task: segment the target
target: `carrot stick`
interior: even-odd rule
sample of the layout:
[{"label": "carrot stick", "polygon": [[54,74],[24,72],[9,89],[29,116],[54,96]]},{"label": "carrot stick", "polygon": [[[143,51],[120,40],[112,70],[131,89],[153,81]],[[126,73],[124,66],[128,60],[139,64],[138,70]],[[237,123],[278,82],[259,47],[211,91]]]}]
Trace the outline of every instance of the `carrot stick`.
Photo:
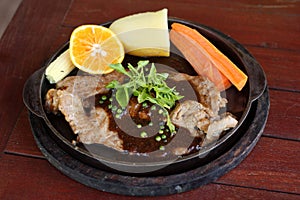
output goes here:
[{"label": "carrot stick", "polygon": [[180,50],[187,60],[193,67],[198,74],[206,77],[215,84],[219,91],[221,91],[226,89],[230,87],[231,85],[230,81],[221,73],[219,71],[214,65],[209,56],[202,47],[197,44],[196,42],[185,35],[176,31],[172,29],[170,32],[170,36],[171,40],[178,49]]},{"label": "carrot stick", "polygon": [[172,30],[173,30],[186,36],[192,40],[200,46],[205,50],[212,60],[211,62],[213,62],[215,67],[226,77],[227,77],[232,84],[233,84],[240,92],[246,83],[248,78],[246,74],[245,74],[227,57],[220,51],[210,42],[203,36],[197,31],[186,26],[182,24],[177,23],[173,23],[172,26]]}]

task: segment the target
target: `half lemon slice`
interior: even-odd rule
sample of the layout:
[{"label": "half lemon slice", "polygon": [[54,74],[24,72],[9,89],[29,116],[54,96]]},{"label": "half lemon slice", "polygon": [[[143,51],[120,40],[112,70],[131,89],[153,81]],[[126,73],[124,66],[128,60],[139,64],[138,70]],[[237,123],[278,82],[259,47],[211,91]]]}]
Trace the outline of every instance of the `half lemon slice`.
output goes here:
[{"label": "half lemon slice", "polygon": [[122,44],[116,35],[109,29],[105,27],[98,25],[83,25],[76,28],[72,33],[70,39],[70,56],[73,63],[76,67],[83,71],[93,74],[105,74],[109,73],[114,70],[108,66],[111,64],[121,63],[125,57],[124,48]]}]

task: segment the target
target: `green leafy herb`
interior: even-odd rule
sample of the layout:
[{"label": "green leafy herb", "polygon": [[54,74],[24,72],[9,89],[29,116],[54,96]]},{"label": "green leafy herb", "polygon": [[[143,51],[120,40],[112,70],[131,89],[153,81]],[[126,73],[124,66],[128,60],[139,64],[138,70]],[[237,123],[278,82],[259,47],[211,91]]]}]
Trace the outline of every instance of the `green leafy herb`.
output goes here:
[{"label": "green leafy herb", "polygon": [[134,67],[130,64],[128,64],[128,71],[120,64],[113,64],[109,66],[128,77],[128,81],[122,84],[115,80],[110,82],[106,87],[110,89],[116,89],[116,95],[115,97],[117,101],[122,108],[125,108],[127,105],[132,94],[137,97],[138,103],[142,103],[148,101],[159,106],[163,109],[163,114],[165,114],[167,119],[167,125],[172,133],[175,132],[175,127],[172,123],[170,117],[168,113],[168,109],[170,109],[174,106],[176,101],[184,97],[178,94],[174,88],[170,88],[165,81],[169,75],[168,73],[158,73],[154,64],[152,64],[150,69],[147,73],[144,67],[148,65],[150,61],[139,61],[137,67]]}]

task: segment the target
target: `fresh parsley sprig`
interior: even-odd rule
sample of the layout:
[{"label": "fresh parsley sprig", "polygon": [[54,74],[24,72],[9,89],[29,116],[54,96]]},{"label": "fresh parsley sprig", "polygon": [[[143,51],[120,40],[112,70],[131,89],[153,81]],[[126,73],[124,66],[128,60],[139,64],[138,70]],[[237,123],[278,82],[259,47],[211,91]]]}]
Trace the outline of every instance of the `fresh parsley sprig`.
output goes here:
[{"label": "fresh parsley sprig", "polygon": [[131,95],[137,96],[138,103],[142,103],[148,101],[161,107],[164,111],[164,113],[167,118],[167,125],[171,133],[175,132],[175,127],[172,123],[170,117],[168,113],[168,109],[170,109],[175,105],[176,101],[183,98],[175,89],[175,87],[171,88],[167,85],[165,81],[169,75],[168,73],[158,73],[154,64],[152,63],[150,70],[146,72],[145,68],[149,64],[148,60],[144,61],[139,61],[137,67],[134,67],[130,64],[128,64],[128,71],[120,64],[113,64],[109,66],[128,77],[128,81],[122,84],[115,80],[110,82],[106,87],[110,89],[116,89],[116,94],[115,98],[121,107],[124,108],[128,105]]}]

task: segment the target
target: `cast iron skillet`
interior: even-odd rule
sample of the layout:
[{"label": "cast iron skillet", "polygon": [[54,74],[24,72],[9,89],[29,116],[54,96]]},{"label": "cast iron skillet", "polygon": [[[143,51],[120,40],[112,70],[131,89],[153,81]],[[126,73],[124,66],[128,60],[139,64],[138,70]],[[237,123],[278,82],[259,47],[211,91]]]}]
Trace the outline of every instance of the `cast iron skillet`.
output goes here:
[{"label": "cast iron skillet", "polygon": [[[134,156],[120,153],[100,145],[91,145],[92,153],[82,146],[76,147],[71,142],[74,136],[68,124],[63,117],[59,117],[46,113],[43,107],[44,103],[44,97],[47,91],[55,86],[49,83],[44,74],[46,68],[54,59],[68,48],[69,42],[62,46],[45,65],[44,67],[38,70],[29,78],[25,84],[23,92],[23,99],[26,106],[30,112],[42,118],[50,129],[51,135],[63,149],[77,159],[90,165],[110,172],[140,176],[164,175],[177,173],[185,171],[207,163],[213,159],[215,159],[223,153],[245,132],[244,127],[246,126],[248,113],[255,100],[258,99],[266,88],[266,78],[264,72],[259,64],[251,54],[240,44],[231,38],[220,32],[209,27],[184,20],[176,18],[169,18],[168,23],[170,28],[172,23],[176,22],[184,24],[199,31],[202,34],[227,56],[243,71],[248,75],[248,82],[240,93],[233,86],[224,92],[228,101],[227,110],[238,117],[238,125],[233,129],[225,133],[217,142],[202,149],[196,153],[178,158],[153,160],[149,158],[141,156]],[[171,56],[167,58],[146,58],[151,61],[165,64],[171,67],[175,65],[180,67],[176,69],[190,74],[195,73],[187,61],[183,58],[175,47],[171,45]],[[112,22],[101,24],[108,27]],[[130,59],[140,59],[131,57]]]}]

